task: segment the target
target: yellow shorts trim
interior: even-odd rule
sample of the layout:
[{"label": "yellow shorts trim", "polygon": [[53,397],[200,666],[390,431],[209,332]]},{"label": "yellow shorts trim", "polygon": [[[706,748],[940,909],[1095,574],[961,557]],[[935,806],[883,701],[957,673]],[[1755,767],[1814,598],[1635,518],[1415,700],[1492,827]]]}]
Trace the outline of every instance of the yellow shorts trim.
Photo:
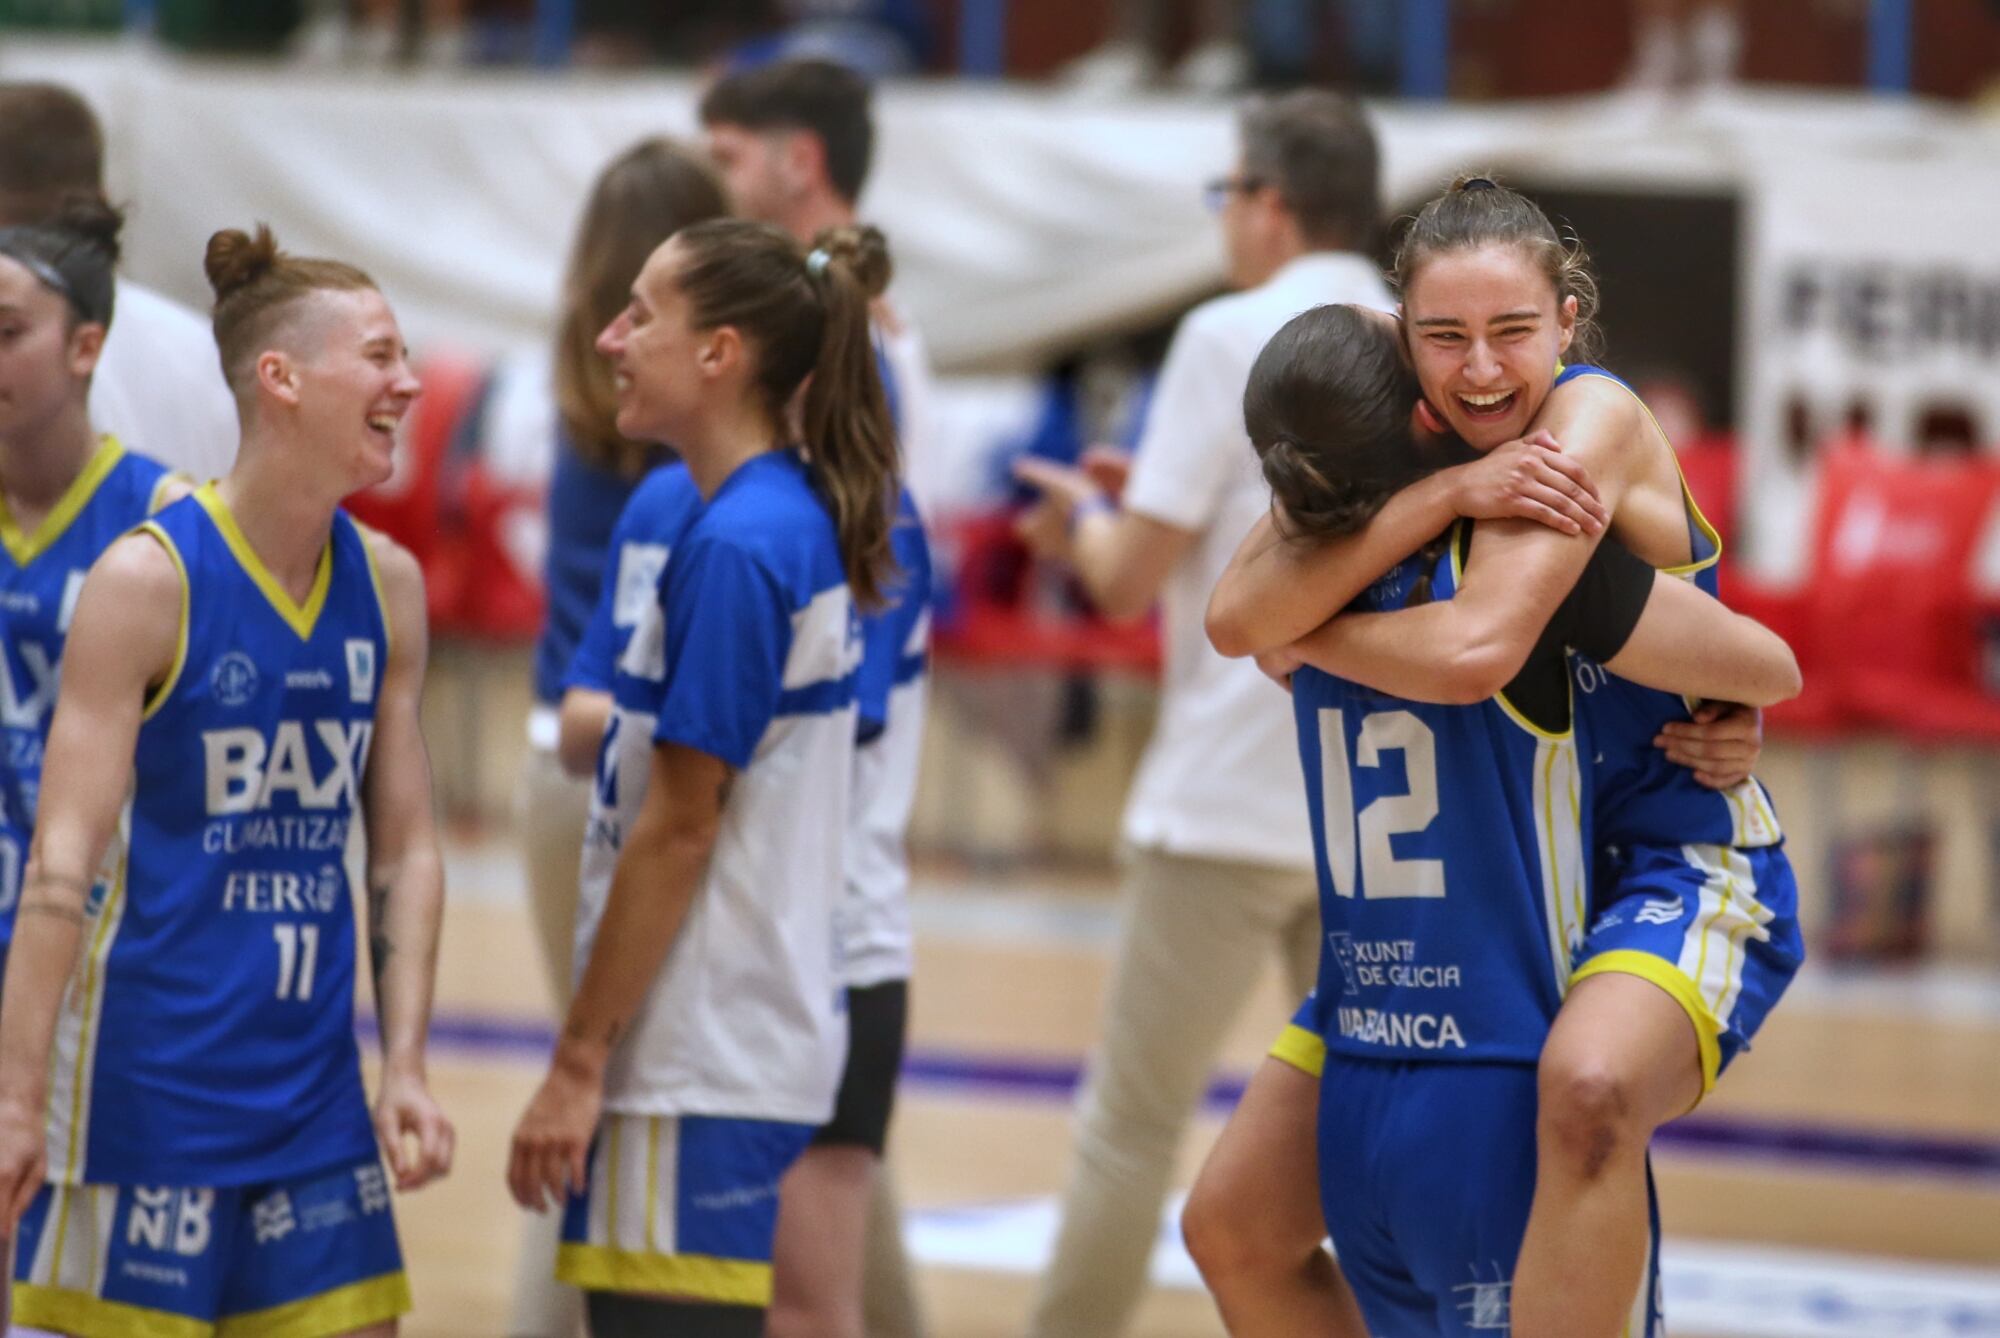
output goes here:
[{"label": "yellow shorts trim", "polygon": [[18,1326],[56,1331],[82,1338],[208,1338],[214,1332],[213,1325],[181,1315],[107,1300],[73,1290],[16,1282],[12,1294],[12,1321]]},{"label": "yellow shorts trim", "polygon": [[1268,1052],[1271,1056],[1316,1078],[1322,1077],[1325,1065],[1326,1049],[1323,1039],[1311,1031],[1293,1024],[1288,1023]]},{"label": "yellow shorts trim", "polygon": [[1571,976],[1571,986],[1588,977],[1606,974],[1627,974],[1646,980],[1663,990],[1681,1006],[1694,1024],[1699,1050],[1704,1098],[1713,1089],[1718,1077],[1720,1065],[1719,1036],[1724,1029],[1703,1000],[1697,985],[1674,965],[1653,954],[1631,949],[1621,949],[1604,953],[1589,960]]},{"label": "yellow shorts trim", "polygon": [[772,1267],[769,1263],[701,1255],[652,1254],[577,1243],[564,1243],[559,1247],[556,1265],[556,1280],[587,1290],[670,1295],[727,1304],[768,1307],[772,1296]]},{"label": "yellow shorts trim", "polygon": [[222,1317],[215,1330],[219,1338],[328,1338],[382,1323],[406,1313],[413,1307],[406,1274],[400,1271],[353,1283],[276,1307]]}]

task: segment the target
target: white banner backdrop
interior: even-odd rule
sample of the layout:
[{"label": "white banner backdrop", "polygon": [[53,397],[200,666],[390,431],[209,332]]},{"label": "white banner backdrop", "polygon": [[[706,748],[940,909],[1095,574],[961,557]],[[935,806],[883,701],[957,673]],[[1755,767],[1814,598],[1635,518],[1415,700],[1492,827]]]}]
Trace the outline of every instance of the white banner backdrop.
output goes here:
[{"label": "white banner backdrop", "polygon": [[1743,396],[1744,497],[1756,500],[1759,529],[1751,552],[1767,575],[1795,576],[1805,555],[1803,506],[1811,481],[1790,447],[1797,432],[1812,442],[1839,432],[1852,414],[1866,421],[1874,438],[1893,449],[1913,446],[1928,415],[1964,416],[1981,444],[2000,441],[2000,200],[2000,159],[1974,162],[1916,145],[1904,156],[1767,163],[1759,173],[1747,257],[1743,341],[1747,393]]},{"label": "white banner backdrop", "polygon": [[[1409,203],[1469,167],[1600,189],[1740,191],[1752,206],[1742,285],[1744,516],[1754,565],[1781,576],[1798,550],[1807,480],[1783,458],[1782,414],[1795,395],[1823,425],[1860,396],[1882,435],[1900,442],[1928,403],[1965,403],[1987,439],[2000,438],[2000,228],[2000,123],[1909,100],[1746,90],[1681,101],[1618,94],[1552,103],[1377,105],[1388,199]],[[80,88],[107,122],[113,191],[137,206],[128,233],[128,272],[169,293],[205,306],[200,251],[211,230],[269,220],[288,247],[347,258],[371,270],[394,301],[413,343],[495,354],[543,342],[574,215],[599,164],[644,134],[693,134],[696,87],[686,76],[322,74],[276,66],[173,59],[143,45],[10,43],[0,54],[0,77],[53,77]],[[944,370],[1024,369],[1091,334],[1153,321],[1221,283],[1218,231],[1199,203],[1201,183],[1227,171],[1236,146],[1229,104],[1173,98],[1080,104],[1034,86],[951,83],[889,85],[878,94],[878,160],[862,211],[891,233],[900,295]]]}]

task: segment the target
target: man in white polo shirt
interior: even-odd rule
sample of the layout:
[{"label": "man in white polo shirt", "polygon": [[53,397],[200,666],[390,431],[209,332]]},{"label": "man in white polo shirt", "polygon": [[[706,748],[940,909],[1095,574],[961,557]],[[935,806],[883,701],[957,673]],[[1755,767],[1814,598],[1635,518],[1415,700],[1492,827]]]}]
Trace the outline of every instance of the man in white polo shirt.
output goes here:
[{"label": "man in white polo shirt", "polygon": [[1319,913],[1290,702],[1247,660],[1225,660],[1210,648],[1202,626],[1208,596],[1241,538],[1270,504],[1243,426],[1242,397],[1252,361],[1291,316],[1322,303],[1354,303],[1394,309],[1384,281],[1364,253],[1379,228],[1378,148],[1370,125],[1354,100],[1315,89],[1252,104],[1241,116],[1240,156],[1234,172],[1209,187],[1225,238],[1233,293],[1202,304],[1185,317],[1168,352],[1122,497],[1115,499],[1083,471],[1027,460],[1016,472],[1044,494],[1021,528],[1040,555],[1070,562],[1098,607],[1110,617],[1141,616],[1157,599],[1163,607],[1164,673],[1157,725],[1127,803],[1129,904],[1101,1040],[1081,1102],[1078,1143],[1053,1261],[1034,1311],[1034,1338],[1110,1338],[1123,1330],[1143,1288],[1180,1135],[1203,1093],[1221,1043],[1272,954],[1283,960],[1296,999],[1314,982]]}]

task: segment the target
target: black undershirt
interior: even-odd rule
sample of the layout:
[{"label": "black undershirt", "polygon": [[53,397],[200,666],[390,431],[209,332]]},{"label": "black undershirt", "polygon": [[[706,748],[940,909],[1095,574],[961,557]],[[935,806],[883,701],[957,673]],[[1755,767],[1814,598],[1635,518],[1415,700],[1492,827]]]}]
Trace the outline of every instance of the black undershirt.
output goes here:
[{"label": "black undershirt", "polygon": [[[1571,648],[1601,663],[1616,655],[1629,639],[1652,593],[1655,570],[1610,536],[1602,539],[1571,591],[1551,617],[1519,673],[1502,692],[1510,704],[1536,727],[1551,733],[1564,733],[1572,724],[1567,655]],[[1458,538],[1461,564],[1468,558],[1475,525],[1462,525]]]}]

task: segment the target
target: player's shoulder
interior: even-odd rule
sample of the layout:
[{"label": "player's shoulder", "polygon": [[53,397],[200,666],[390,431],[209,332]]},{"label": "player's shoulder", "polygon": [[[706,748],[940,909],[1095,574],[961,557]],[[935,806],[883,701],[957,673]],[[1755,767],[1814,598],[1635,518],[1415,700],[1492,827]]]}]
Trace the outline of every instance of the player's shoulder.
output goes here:
[{"label": "player's shoulder", "polygon": [[91,566],[88,583],[99,599],[111,598],[143,608],[166,601],[176,608],[185,594],[185,557],[159,526],[149,523],[124,534],[110,543]]},{"label": "player's shoulder", "polygon": [[349,516],[349,520],[382,586],[385,597],[393,601],[397,596],[413,590],[421,593],[424,580],[421,565],[412,551],[386,533]]}]

